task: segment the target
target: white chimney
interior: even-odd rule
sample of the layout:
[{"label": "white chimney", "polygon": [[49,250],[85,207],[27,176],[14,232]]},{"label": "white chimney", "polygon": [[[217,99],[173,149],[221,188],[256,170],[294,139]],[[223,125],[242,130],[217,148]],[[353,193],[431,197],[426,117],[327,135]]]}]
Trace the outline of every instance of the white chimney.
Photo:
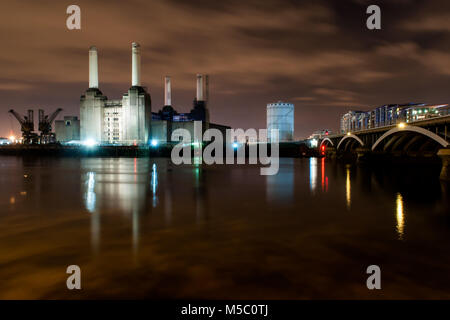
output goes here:
[{"label": "white chimney", "polygon": [[89,50],[89,88],[98,88],[98,62],[97,49],[95,46],[91,46]]},{"label": "white chimney", "polygon": [[140,80],[140,45],[137,43],[133,42],[132,45],[132,86],[139,86],[141,85]]},{"label": "white chimney", "polygon": [[197,101],[204,101],[203,94],[203,75],[201,74],[197,74],[197,92],[196,97]]},{"label": "white chimney", "polygon": [[169,76],[166,76],[165,79],[165,99],[164,106],[171,106],[171,80]]}]

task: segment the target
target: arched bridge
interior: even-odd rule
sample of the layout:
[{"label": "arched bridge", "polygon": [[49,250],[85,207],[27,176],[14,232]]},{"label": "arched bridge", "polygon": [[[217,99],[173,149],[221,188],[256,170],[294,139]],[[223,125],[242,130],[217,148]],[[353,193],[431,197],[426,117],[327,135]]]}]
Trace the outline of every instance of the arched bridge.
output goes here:
[{"label": "arched bridge", "polygon": [[441,117],[408,123],[402,123],[360,131],[350,132],[343,134],[329,136],[320,141],[320,146],[332,147],[338,152],[352,152],[359,148],[364,148],[374,152],[394,152],[398,151],[407,152],[431,152],[436,151],[441,148],[447,148],[450,144],[450,133],[448,130],[450,127],[450,116]]},{"label": "arched bridge", "polygon": [[[449,160],[450,152],[450,133],[448,130],[450,127],[450,116],[445,116],[407,123],[400,123],[393,125],[346,133],[347,134],[331,135],[321,140],[319,146],[320,150],[326,150],[325,153],[333,155],[357,153],[358,157],[365,154],[391,154],[417,157],[418,156],[428,156],[439,155],[443,160],[444,167]],[[446,173],[450,177],[450,173]]]}]

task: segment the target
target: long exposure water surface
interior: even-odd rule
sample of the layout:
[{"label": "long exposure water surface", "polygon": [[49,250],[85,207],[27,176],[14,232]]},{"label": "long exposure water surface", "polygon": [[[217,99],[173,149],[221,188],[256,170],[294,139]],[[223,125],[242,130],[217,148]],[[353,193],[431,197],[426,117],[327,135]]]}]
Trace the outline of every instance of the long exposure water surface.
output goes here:
[{"label": "long exposure water surface", "polygon": [[[0,156],[0,298],[76,298],[252,298],[256,299],[343,298],[450,298],[450,218],[448,186],[439,180],[439,169],[395,167],[369,168],[328,162],[323,159],[281,159],[280,170],[276,176],[261,176],[258,165],[176,166],[170,164],[170,159],[96,158],[31,159]],[[82,268],[82,291],[69,291],[66,287],[66,267],[75,264]],[[382,274],[382,290],[368,290],[366,286],[366,268],[373,264],[380,265]]]}]

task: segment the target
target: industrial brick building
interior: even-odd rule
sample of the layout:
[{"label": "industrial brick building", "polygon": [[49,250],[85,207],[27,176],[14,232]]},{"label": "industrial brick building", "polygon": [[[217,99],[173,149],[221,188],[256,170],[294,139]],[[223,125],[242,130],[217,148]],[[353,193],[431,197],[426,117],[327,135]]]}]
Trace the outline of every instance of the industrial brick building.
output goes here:
[{"label": "industrial brick building", "polygon": [[209,123],[209,112],[207,108],[208,92],[208,76],[197,74],[197,88],[192,110],[188,113],[179,113],[172,107],[171,98],[171,82],[170,77],[165,77],[165,93],[164,106],[157,112],[151,112],[151,96],[145,87],[141,86],[140,53],[140,46],[136,43],[132,43],[132,81],[131,86],[121,99],[113,100],[108,99],[99,89],[98,72],[98,55],[97,48],[93,46],[89,51],[89,87],[80,99],[80,140],[98,144],[137,145],[149,145],[152,140],[158,143],[170,143],[172,132],[178,128],[184,128],[190,131],[192,138],[194,134],[194,121],[201,121],[203,130],[210,128],[217,128],[223,132],[230,127]]},{"label": "industrial brick building", "polygon": [[55,120],[55,131],[56,137],[59,142],[67,142],[76,141],[80,140],[80,120],[75,116],[66,116],[61,120]]}]

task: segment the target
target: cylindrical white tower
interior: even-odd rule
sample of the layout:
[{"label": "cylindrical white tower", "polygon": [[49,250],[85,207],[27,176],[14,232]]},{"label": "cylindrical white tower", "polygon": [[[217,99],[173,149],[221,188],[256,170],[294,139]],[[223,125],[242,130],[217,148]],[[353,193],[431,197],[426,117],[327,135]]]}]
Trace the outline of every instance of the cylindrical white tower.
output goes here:
[{"label": "cylindrical white tower", "polygon": [[165,79],[165,87],[164,106],[171,106],[171,81],[170,76],[166,76]]},{"label": "cylindrical white tower", "polygon": [[203,75],[201,74],[197,74],[197,86],[196,97],[197,101],[204,101],[203,92]]},{"label": "cylindrical white tower", "polygon": [[132,45],[132,86],[139,86],[141,85],[140,80],[140,45],[137,43],[133,42]]},{"label": "cylindrical white tower", "polygon": [[271,141],[273,136],[271,130],[278,130],[278,136],[280,142],[292,141],[294,133],[294,104],[279,101],[279,102],[267,104],[267,124],[268,136]]},{"label": "cylindrical white tower", "polygon": [[91,46],[89,50],[89,88],[98,88],[98,60],[97,49],[95,46]]}]

